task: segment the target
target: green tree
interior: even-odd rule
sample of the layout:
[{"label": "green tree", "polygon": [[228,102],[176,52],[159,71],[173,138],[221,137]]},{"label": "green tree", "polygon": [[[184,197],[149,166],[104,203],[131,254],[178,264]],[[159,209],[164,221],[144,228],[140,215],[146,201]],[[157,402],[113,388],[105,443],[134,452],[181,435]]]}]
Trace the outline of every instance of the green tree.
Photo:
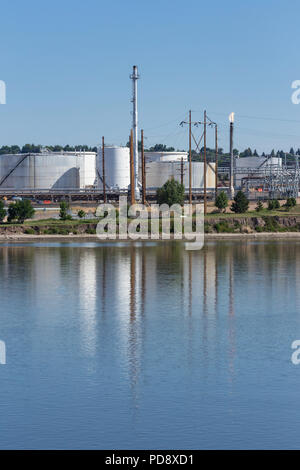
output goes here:
[{"label": "green tree", "polygon": [[77,214],[80,219],[84,218],[86,214],[84,210],[80,209],[82,210],[79,210]]},{"label": "green tree", "polygon": [[3,221],[6,216],[6,210],[4,204],[4,203],[1,199],[0,202],[0,222],[4,222]]},{"label": "green tree", "polygon": [[161,188],[157,190],[157,200],[158,204],[167,204],[170,206],[174,204],[178,204],[182,205],[184,204],[185,190],[184,186],[178,182],[174,178],[166,182]]},{"label": "green tree", "polygon": [[246,196],[242,191],[238,191],[235,197],[234,196],[234,201],[231,206],[231,211],[235,212],[236,213],[243,213],[247,211],[249,206],[249,201]]},{"label": "green tree", "polygon": [[225,212],[228,205],[228,199],[227,194],[223,191],[218,194],[218,195],[215,202],[215,206],[221,211],[223,210]]},{"label": "green tree", "polygon": [[41,151],[41,147],[40,145],[30,144],[26,144],[22,147],[21,152],[22,153],[40,153]]},{"label": "green tree", "polygon": [[273,199],[268,201],[268,210],[275,210],[280,208],[280,201],[279,203],[278,199]]},{"label": "green tree", "polygon": [[59,216],[61,220],[70,220],[71,218],[71,217],[68,212],[69,210],[69,203],[65,201],[62,201],[60,204],[60,211]]},{"label": "green tree", "polygon": [[274,207],[275,209],[279,209],[280,207],[280,203],[278,199],[275,199],[274,202]]},{"label": "green tree", "polygon": [[28,200],[23,200],[19,201],[14,202],[16,203],[11,203],[8,208],[8,221],[10,222],[16,219],[19,223],[23,223],[26,219],[31,219],[34,215],[35,211],[31,204],[32,203]]},{"label": "green tree", "polygon": [[255,209],[257,212],[261,212],[263,209],[263,203],[260,201],[259,200],[255,208]]},{"label": "green tree", "polygon": [[295,204],[297,203],[295,198],[293,197],[288,197],[286,201],[285,206],[288,210],[297,205]]}]

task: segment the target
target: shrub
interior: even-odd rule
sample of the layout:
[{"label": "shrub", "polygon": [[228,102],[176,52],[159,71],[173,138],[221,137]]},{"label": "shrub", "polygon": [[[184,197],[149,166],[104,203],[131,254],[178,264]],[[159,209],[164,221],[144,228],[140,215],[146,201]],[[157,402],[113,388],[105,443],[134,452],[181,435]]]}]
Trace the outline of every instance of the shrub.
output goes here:
[{"label": "shrub", "polygon": [[34,229],[32,228],[28,228],[23,232],[26,234],[30,235],[34,235],[36,233]]},{"label": "shrub", "polygon": [[10,204],[8,210],[8,221],[11,222],[14,220],[18,220],[18,223],[22,223],[27,219],[32,218],[35,212],[34,208],[32,206],[30,201],[28,200],[22,200]]},{"label": "shrub", "polygon": [[218,194],[218,195],[215,202],[215,206],[221,211],[223,210],[225,212],[228,205],[228,199],[227,194],[223,191]]},{"label": "shrub", "polygon": [[204,222],[204,233],[210,233],[212,232],[212,228],[210,224],[208,222]]},{"label": "shrub", "polygon": [[4,222],[3,221],[6,216],[6,210],[4,204],[4,203],[1,199],[0,202],[0,222]]},{"label": "shrub", "polygon": [[174,178],[166,182],[161,188],[157,190],[157,200],[158,204],[167,204],[171,207],[173,204],[177,204],[184,205],[185,190],[184,186],[178,182]]},{"label": "shrub", "polygon": [[60,227],[57,229],[57,233],[60,235],[67,235],[71,232],[70,231],[68,228]]},{"label": "shrub", "polygon": [[91,227],[89,227],[86,229],[86,233],[89,234],[96,234],[96,229]]},{"label": "shrub", "polygon": [[296,199],[294,197],[290,197],[288,198],[287,199],[285,205],[286,208],[289,209],[295,206],[296,206]]},{"label": "shrub", "polygon": [[60,204],[60,211],[59,216],[61,220],[71,220],[72,218],[70,214],[68,213],[69,211],[69,203],[65,201],[62,201]]},{"label": "shrub", "polygon": [[214,225],[214,227],[218,234],[219,233],[232,233],[233,231],[232,227],[229,225],[227,221],[220,221]]},{"label": "shrub", "polygon": [[235,212],[236,213],[243,213],[247,211],[249,206],[249,202],[246,196],[242,191],[238,191],[235,197],[234,196],[234,201],[231,206],[231,211]]},{"label": "shrub", "polygon": [[80,219],[84,218],[86,214],[84,210],[80,209],[82,210],[79,210],[77,214]]},{"label": "shrub", "polygon": [[49,227],[48,232],[50,234],[58,234],[59,232],[58,228],[56,227]]},{"label": "shrub", "polygon": [[279,209],[280,207],[280,203],[278,199],[275,199],[274,202],[274,207],[275,209]]},{"label": "shrub", "polygon": [[278,200],[279,199],[273,199],[268,201],[268,210],[275,210],[280,208],[280,204]]},{"label": "shrub", "polygon": [[261,212],[262,211],[264,207],[263,208],[263,203],[260,201],[259,200],[255,208],[255,209],[257,212]]},{"label": "shrub", "polygon": [[263,228],[263,231],[272,232],[282,231],[282,227],[280,226],[275,218],[271,216],[267,216],[263,218],[265,224]]}]

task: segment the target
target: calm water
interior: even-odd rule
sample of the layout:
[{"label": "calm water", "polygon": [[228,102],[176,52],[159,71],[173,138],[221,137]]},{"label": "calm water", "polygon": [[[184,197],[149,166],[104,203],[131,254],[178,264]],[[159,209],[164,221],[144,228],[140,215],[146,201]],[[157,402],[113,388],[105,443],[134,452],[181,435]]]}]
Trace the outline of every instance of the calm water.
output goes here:
[{"label": "calm water", "polygon": [[208,243],[203,251],[188,253],[177,243],[127,246],[92,244],[28,244],[0,245],[0,339],[7,343],[7,365],[0,365],[0,448],[185,448],[300,448],[300,420],[299,403],[300,367],[291,363],[291,342],[300,338],[300,244],[294,241],[282,242],[228,242]]}]

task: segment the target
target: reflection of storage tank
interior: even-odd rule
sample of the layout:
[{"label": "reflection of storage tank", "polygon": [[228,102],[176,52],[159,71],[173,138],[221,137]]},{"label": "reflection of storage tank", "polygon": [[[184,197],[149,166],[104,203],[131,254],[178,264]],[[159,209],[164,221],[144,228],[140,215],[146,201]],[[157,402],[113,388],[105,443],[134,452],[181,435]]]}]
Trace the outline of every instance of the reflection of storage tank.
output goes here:
[{"label": "reflection of storage tank", "polygon": [[[122,189],[127,189],[130,184],[130,162],[129,147],[105,146],[105,180],[107,188]],[[97,171],[98,187],[102,189],[102,148],[99,148],[97,158]]]},{"label": "reflection of storage tank", "polygon": [[92,152],[69,152],[65,153],[51,153],[29,154],[0,155],[0,189],[74,189],[90,187],[94,185],[96,176],[95,167],[96,154]]}]

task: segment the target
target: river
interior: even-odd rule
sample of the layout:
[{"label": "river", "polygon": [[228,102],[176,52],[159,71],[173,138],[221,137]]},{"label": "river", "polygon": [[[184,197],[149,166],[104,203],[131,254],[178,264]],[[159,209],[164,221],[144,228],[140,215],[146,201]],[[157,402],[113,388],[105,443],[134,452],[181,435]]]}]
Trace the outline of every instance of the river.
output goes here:
[{"label": "river", "polygon": [[109,243],[2,243],[0,247],[0,339],[6,343],[6,364],[0,365],[0,449],[36,449],[192,449],[299,448],[300,414],[298,408],[300,367],[291,362],[291,343],[300,337],[300,290],[298,286],[298,273],[300,279],[300,241],[238,241],[208,242],[203,250],[188,252],[180,242],[123,244]]}]

